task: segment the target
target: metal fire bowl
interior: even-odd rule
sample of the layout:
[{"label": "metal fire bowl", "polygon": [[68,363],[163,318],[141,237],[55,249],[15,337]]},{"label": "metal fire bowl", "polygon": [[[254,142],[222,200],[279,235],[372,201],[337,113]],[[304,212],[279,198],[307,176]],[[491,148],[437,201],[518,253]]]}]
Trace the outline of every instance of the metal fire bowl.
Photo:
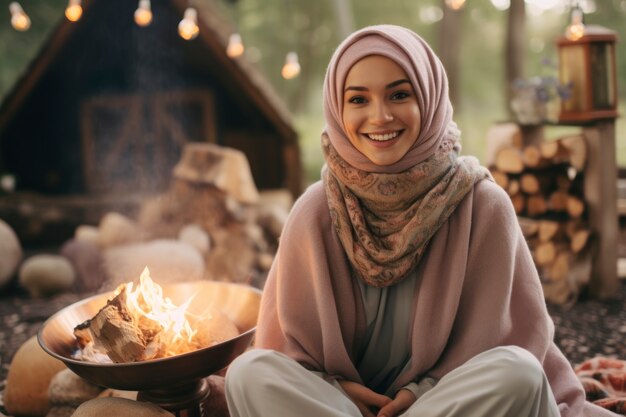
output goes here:
[{"label": "metal fire bowl", "polygon": [[194,296],[188,311],[199,314],[208,307],[215,307],[223,311],[236,325],[240,332],[239,336],[216,345],[187,353],[165,358],[131,363],[103,364],[74,360],[71,356],[77,347],[73,331],[75,326],[94,316],[106,303],[113,296],[112,292],[94,296],[75,303],[57,312],[44,323],[38,334],[38,340],[43,349],[52,356],[64,362],[66,366],[80,376],[97,385],[123,390],[140,391],[160,389],[178,386],[187,381],[194,381],[212,374],[224,368],[249,346],[255,331],[261,296],[261,291],[246,285],[208,281],[163,285],[164,295],[169,297],[178,306]]}]

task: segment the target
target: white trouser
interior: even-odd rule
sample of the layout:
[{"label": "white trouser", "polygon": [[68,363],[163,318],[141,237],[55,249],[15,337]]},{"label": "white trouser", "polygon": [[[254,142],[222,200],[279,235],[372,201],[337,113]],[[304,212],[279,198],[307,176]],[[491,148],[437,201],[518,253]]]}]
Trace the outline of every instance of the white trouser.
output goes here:
[{"label": "white trouser", "polygon": [[[442,378],[435,387],[422,396],[400,416],[409,417],[559,417],[560,413],[543,370],[537,359],[524,349],[512,346],[494,348],[478,355]],[[226,375],[226,396],[231,417],[289,417],[300,416],[323,417],[361,417],[359,410],[346,395],[335,380],[316,372],[309,371],[293,360],[279,352],[256,349],[243,354],[231,364]]]}]

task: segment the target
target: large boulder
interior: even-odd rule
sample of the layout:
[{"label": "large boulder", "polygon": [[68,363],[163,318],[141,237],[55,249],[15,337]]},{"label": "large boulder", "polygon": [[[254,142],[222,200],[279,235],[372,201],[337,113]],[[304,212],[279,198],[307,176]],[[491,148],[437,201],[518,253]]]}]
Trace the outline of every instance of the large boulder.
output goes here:
[{"label": "large boulder", "polygon": [[98,244],[92,241],[76,238],[68,241],[63,245],[60,251],[61,255],[70,261],[76,273],[74,288],[79,293],[95,291],[101,288],[106,279],[106,275],[103,266],[103,259],[102,252]]},{"label": "large boulder", "polygon": [[202,256],[206,256],[210,249],[210,239],[208,233],[203,229],[199,226],[195,224],[188,224],[181,229],[179,233],[178,237],[180,241],[188,244],[198,250],[198,251]]},{"label": "large boulder", "polygon": [[22,258],[22,249],[19,241],[13,229],[4,221],[0,220],[0,289],[9,283],[9,282],[14,275]]},{"label": "large boulder", "polygon": [[19,277],[20,285],[28,290],[32,297],[38,297],[51,295],[70,290],[73,286],[75,278],[75,272],[70,262],[62,256],[56,255],[41,254],[30,257],[20,266]]},{"label": "large boulder", "polygon": [[135,401],[123,398],[97,398],[86,402],[77,408],[72,417],[109,417],[113,416],[118,417],[174,417],[173,414],[161,408],[154,404],[145,402]]},{"label": "large boulder", "polygon": [[187,244],[176,240],[160,239],[144,243],[118,246],[108,249],[104,253],[104,267],[108,277],[107,286],[113,288],[122,283],[137,280],[145,267],[149,268],[151,277],[156,283],[161,284],[199,280],[204,278],[204,261],[198,250]]},{"label": "large boulder", "polygon": [[63,363],[46,353],[39,345],[37,339],[33,336],[20,347],[14,356],[9,369],[4,396],[4,405],[11,415],[20,416],[45,416],[49,409],[48,390],[52,378],[59,372],[66,368]]},{"label": "large boulder", "polygon": [[55,375],[51,380],[48,391],[48,398],[51,406],[62,406],[77,407],[84,402],[97,397],[104,389],[93,384],[79,376],[69,369],[64,369]]},{"label": "large boulder", "polygon": [[258,203],[259,194],[254,181],[247,158],[244,153],[238,150],[207,143],[190,143],[184,146],[182,157],[178,164],[174,167],[173,174],[175,178],[193,183],[213,185],[241,203],[248,204]]}]

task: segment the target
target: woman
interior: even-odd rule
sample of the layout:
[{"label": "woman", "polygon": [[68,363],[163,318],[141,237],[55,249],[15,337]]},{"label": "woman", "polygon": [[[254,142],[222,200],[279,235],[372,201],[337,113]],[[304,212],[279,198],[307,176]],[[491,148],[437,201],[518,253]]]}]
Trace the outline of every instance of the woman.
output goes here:
[{"label": "woman", "polygon": [[239,357],[230,367],[226,377],[226,394],[231,415],[238,416],[460,416],[609,416],[613,414],[585,402],[584,393],[569,364],[553,343],[553,325],[547,313],[537,274],[508,197],[474,158],[459,158],[459,133],[452,118],[446,75],[440,62],[422,38],[405,28],[387,25],[365,28],[353,34],[338,47],[328,67],[324,87],[324,108],[327,125],[321,139],[326,162],[321,181],[308,188],[292,210],[264,291],[255,344],[257,348]]}]

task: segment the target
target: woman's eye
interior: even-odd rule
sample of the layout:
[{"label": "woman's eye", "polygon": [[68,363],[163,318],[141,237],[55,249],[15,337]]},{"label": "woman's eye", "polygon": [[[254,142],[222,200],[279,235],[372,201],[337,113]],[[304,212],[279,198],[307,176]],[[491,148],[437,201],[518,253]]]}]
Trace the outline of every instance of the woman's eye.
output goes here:
[{"label": "woman's eye", "polygon": [[391,98],[394,100],[400,100],[409,97],[409,93],[408,93],[404,91],[399,91],[394,93],[393,93]]},{"label": "woman's eye", "polygon": [[354,96],[350,98],[349,98],[348,102],[354,104],[362,104],[366,102],[365,98],[361,96]]}]

